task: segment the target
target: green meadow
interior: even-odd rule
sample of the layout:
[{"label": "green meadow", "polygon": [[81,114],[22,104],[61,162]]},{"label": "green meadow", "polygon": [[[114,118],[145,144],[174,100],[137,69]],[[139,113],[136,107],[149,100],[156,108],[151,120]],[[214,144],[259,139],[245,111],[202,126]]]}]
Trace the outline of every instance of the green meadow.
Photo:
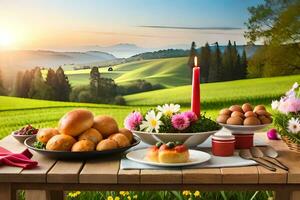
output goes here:
[{"label": "green meadow", "polygon": [[[160,84],[167,88],[177,86],[186,85],[190,83],[189,75],[187,67],[187,57],[181,57],[179,58],[169,58],[161,59],[145,60],[126,63],[118,65],[114,67],[114,71],[110,72],[109,73],[108,68],[100,68],[101,76],[114,79],[117,84],[126,84],[130,82],[135,80],[142,79],[147,81],[153,84]],[[68,75],[70,82],[73,86],[79,85],[88,84],[89,78],[90,69],[85,69],[81,70],[68,70],[64,72]]]},{"label": "green meadow", "polygon": [[[83,108],[91,110],[95,115],[108,114],[116,118],[120,126],[123,126],[123,121],[127,114],[133,110],[140,110],[144,112],[157,105],[168,103],[177,103],[181,104],[183,110],[189,110],[190,104],[191,86],[180,86],[171,88],[125,96],[128,106],[122,106],[86,103],[62,102],[18,98],[1,96],[0,99],[0,137],[7,135],[12,131],[17,129],[27,124],[31,124],[39,128],[44,127],[56,127],[59,118],[69,111],[78,108]],[[226,82],[202,84],[201,89],[202,112],[206,112],[206,115],[215,118],[219,109],[232,104],[241,104],[245,102],[250,102],[254,104],[259,104],[263,103],[269,106],[272,99],[279,98],[286,90],[290,88],[293,83],[300,80],[300,75],[295,76],[291,76],[268,78],[242,80]]]}]

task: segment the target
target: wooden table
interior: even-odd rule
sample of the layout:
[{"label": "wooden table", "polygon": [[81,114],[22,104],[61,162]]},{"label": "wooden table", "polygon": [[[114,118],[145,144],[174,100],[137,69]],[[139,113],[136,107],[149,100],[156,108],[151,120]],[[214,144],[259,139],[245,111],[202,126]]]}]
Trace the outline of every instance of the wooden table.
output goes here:
[{"label": "wooden table", "polygon": [[[63,199],[63,191],[70,190],[106,190],[110,191],[127,190],[141,190],[145,191],[154,190],[192,190],[209,191],[230,190],[234,191],[249,190],[271,190],[276,191],[276,199],[286,200],[291,199],[295,200],[300,198],[300,193],[295,191],[300,190],[300,153],[296,153],[288,150],[287,146],[281,141],[268,141],[280,154],[279,160],[289,166],[290,170],[289,172],[279,169],[275,173],[258,166],[222,168],[200,169],[164,170],[119,170],[120,160],[119,156],[111,158],[83,161],[62,161],[49,159],[38,154],[34,153],[33,159],[39,161],[39,167],[31,170],[23,170],[16,167],[0,166],[0,200],[16,199],[16,190],[26,190],[26,199],[54,199],[56,200]],[[0,145],[14,152],[20,152],[26,148],[9,135],[0,141]],[[262,132],[259,136],[266,136]]]}]

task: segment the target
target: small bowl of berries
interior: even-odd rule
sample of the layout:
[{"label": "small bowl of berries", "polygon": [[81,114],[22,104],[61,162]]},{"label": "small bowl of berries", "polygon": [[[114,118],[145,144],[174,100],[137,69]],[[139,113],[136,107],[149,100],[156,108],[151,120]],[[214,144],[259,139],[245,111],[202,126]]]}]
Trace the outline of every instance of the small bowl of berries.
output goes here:
[{"label": "small bowl of berries", "polygon": [[26,125],[26,126],[18,130],[11,133],[12,136],[21,143],[24,143],[25,140],[30,137],[34,136],[38,133],[38,129],[37,129],[30,125]]}]

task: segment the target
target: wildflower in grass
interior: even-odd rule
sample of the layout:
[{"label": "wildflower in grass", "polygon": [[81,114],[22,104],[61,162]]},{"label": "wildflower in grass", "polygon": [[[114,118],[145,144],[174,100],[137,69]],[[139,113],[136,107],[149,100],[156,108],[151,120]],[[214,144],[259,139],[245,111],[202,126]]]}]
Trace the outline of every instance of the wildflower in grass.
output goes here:
[{"label": "wildflower in grass", "polygon": [[146,121],[143,121],[140,127],[141,130],[145,130],[147,132],[151,132],[155,131],[157,134],[159,131],[159,129],[162,124],[163,124],[161,120],[160,122],[160,118],[162,117],[162,113],[160,112],[156,115],[154,111],[155,110],[152,110],[148,112],[145,117]]},{"label": "wildflower in grass", "polygon": [[120,200],[120,197],[118,196],[116,196],[114,200]]},{"label": "wildflower in grass", "polygon": [[114,200],[112,196],[108,196],[107,199],[108,200]]},{"label": "wildflower in grass", "polygon": [[75,198],[81,194],[81,192],[79,191],[75,191],[77,192],[69,192],[68,195],[69,197],[74,198]]},{"label": "wildflower in grass", "polygon": [[126,199],[131,200],[131,197],[129,196],[126,197],[128,198]]},{"label": "wildflower in grass", "polygon": [[200,197],[201,195],[199,191],[195,191],[194,194],[195,197]]},{"label": "wildflower in grass", "polygon": [[172,117],[173,114],[179,112],[180,108],[180,105],[178,104],[166,104],[162,106],[157,106],[157,110],[158,110],[164,114],[165,115],[169,117]]},{"label": "wildflower in grass", "polygon": [[181,193],[185,196],[190,196],[191,194],[192,193],[188,190],[185,190]]},{"label": "wildflower in grass", "polygon": [[273,100],[271,104],[271,106],[273,110],[277,110],[279,106],[280,102],[276,100]]},{"label": "wildflower in grass", "polygon": [[141,113],[136,111],[135,111],[131,113],[125,118],[124,123],[124,127],[130,130],[137,130],[137,127],[142,123],[143,117]]},{"label": "wildflower in grass", "polygon": [[300,132],[300,123],[299,119],[293,118],[291,118],[288,122],[288,130],[292,133],[296,134]]},{"label": "wildflower in grass", "polygon": [[138,195],[134,195],[133,198],[133,199],[137,199],[138,197]]},{"label": "wildflower in grass", "polygon": [[171,122],[172,120],[172,125],[175,129],[179,130],[183,130],[189,127],[190,123],[189,119],[183,114],[177,114],[173,116]]}]

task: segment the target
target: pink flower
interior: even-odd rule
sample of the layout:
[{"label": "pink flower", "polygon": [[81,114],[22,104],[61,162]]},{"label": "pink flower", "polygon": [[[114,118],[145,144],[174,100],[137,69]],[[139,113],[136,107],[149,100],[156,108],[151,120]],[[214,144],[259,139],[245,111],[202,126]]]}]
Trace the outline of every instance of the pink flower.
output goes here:
[{"label": "pink flower", "polygon": [[173,115],[171,121],[174,128],[178,130],[183,130],[189,127],[190,123],[189,118],[183,114],[175,114],[177,115]]},{"label": "pink flower", "polygon": [[278,108],[279,111],[286,114],[291,112],[296,113],[294,112],[299,112],[300,110],[300,99],[299,99],[295,97],[290,97],[288,98],[287,98],[283,100],[281,100]]},{"label": "pink flower", "polygon": [[137,127],[142,123],[143,117],[141,113],[136,111],[135,111],[131,113],[125,118],[124,123],[124,127],[130,130],[136,130]]},{"label": "pink flower", "polygon": [[188,118],[190,122],[194,122],[198,120],[198,118],[196,114],[192,111],[187,111],[183,113],[182,114]]}]

